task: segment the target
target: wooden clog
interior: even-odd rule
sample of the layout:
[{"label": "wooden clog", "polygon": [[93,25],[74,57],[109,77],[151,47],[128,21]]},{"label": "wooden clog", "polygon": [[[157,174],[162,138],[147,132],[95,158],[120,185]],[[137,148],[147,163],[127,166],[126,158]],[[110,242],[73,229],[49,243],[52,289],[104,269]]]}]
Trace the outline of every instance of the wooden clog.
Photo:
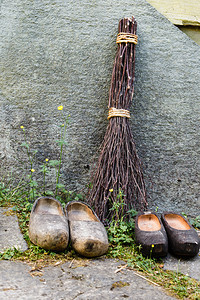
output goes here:
[{"label": "wooden clog", "polygon": [[66,249],[68,244],[69,238],[69,231],[68,222],[66,218],[64,210],[60,202],[54,198],[48,197],[41,197],[36,200],[33,206],[30,217],[29,228],[29,236],[31,241],[35,244],[47,250],[62,251]]},{"label": "wooden clog", "polygon": [[77,201],[72,201],[67,204],[65,208],[69,223],[70,235],[71,242],[72,246],[76,252],[83,256],[88,257],[93,257],[100,256],[106,253],[108,249],[108,239],[107,234],[105,228],[97,216],[89,206],[85,203]]},{"label": "wooden clog", "polygon": [[167,235],[160,219],[156,213],[146,212],[142,213],[142,212],[136,216],[135,227],[135,240],[137,245],[141,245],[141,251],[144,256],[159,257],[163,257],[167,255],[168,249],[168,244]]},{"label": "wooden clog", "polygon": [[187,220],[181,215],[177,213],[168,212],[164,212],[161,216],[162,221],[164,225],[168,236],[169,246],[169,251],[178,256],[188,257],[192,257],[198,254],[200,245],[200,240],[196,231],[195,230]]}]

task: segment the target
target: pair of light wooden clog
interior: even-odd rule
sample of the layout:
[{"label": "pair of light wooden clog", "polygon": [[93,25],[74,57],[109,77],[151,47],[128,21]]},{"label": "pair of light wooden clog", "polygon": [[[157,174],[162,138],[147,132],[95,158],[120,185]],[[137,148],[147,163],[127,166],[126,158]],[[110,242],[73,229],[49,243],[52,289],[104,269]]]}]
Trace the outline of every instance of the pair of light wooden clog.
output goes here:
[{"label": "pair of light wooden clog", "polygon": [[97,216],[87,204],[77,201],[72,201],[68,203],[64,209],[59,201],[50,197],[41,197],[36,200],[33,206],[30,217],[29,228],[29,236],[31,241],[35,244],[47,250],[62,251],[66,249],[70,240],[71,240],[71,244],[74,250],[79,254],[86,257],[93,257],[100,256],[106,253],[108,249],[108,240],[106,231],[103,225]]}]

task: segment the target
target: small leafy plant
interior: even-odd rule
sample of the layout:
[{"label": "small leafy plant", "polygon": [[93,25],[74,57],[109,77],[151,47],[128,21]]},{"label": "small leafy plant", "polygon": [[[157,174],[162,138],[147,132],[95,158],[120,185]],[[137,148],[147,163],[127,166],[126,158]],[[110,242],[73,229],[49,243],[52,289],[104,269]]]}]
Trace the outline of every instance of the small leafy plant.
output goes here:
[{"label": "small leafy plant", "polygon": [[[125,245],[128,246],[134,243],[134,221],[133,217],[137,214],[136,211],[132,210],[128,212],[129,214],[129,222],[127,222],[127,215],[124,215],[124,206],[125,204],[123,199],[124,197],[123,191],[120,189],[115,201],[112,204],[112,206],[110,210],[114,211],[112,219],[107,229],[108,233],[109,242],[111,243],[112,247],[110,251],[114,257],[117,257]],[[114,191],[111,188],[110,192]]]},{"label": "small leafy plant", "polygon": [[[27,141],[26,132],[24,125],[20,126],[24,135],[24,142],[20,145],[25,151],[28,158],[29,168],[28,167],[29,173],[27,176],[28,181],[27,184],[29,188],[29,198],[31,202],[38,196],[44,195],[53,196],[57,197],[59,192],[60,191],[65,192],[65,187],[60,181],[61,169],[64,146],[67,144],[66,137],[67,127],[69,123],[69,119],[70,115],[65,117],[62,111],[64,106],[60,105],[57,110],[61,112],[62,119],[62,123],[60,126],[60,139],[55,142],[60,146],[59,160],[49,160],[49,158],[46,158],[39,168],[39,173],[42,174],[43,183],[42,187],[38,185],[36,178],[36,170],[35,163],[36,155],[38,151],[31,148],[31,144]],[[47,189],[46,184],[46,180],[51,168],[54,168],[56,173],[55,191],[53,192]]]},{"label": "small leafy plant", "polygon": [[191,218],[193,217],[188,217],[186,213],[182,212],[182,215],[189,221],[191,225],[197,229],[200,229],[200,215],[196,216],[198,217],[195,217]]},{"label": "small leafy plant", "polygon": [[196,228],[200,229],[200,215],[194,218],[190,218],[189,220],[191,225]]},{"label": "small leafy plant", "polygon": [[10,248],[6,249],[2,254],[0,251],[0,259],[6,260],[10,260],[11,259],[15,256],[22,253],[22,252],[17,249],[14,247],[15,248]]}]

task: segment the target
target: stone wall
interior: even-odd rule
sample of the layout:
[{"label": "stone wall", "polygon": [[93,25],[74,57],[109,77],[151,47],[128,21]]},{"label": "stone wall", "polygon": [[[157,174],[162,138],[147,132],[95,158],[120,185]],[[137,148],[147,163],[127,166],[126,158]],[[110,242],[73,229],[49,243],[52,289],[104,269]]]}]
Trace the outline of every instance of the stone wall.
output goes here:
[{"label": "stone wall", "polygon": [[159,211],[168,210],[184,211],[188,214],[197,215],[200,207],[199,183],[200,179],[200,134],[199,127],[200,105],[199,99],[200,81],[200,49],[197,45],[146,2],[142,0],[113,2],[108,0],[88,1],[53,1],[6,0],[1,5],[2,15],[0,21],[0,108],[1,112],[0,148],[1,172],[2,176],[12,169],[15,176],[20,177],[23,172],[21,163],[25,158],[20,146],[23,140],[22,125],[26,128],[27,138],[33,147],[38,149],[37,158],[38,164],[46,159],[58,159],[59,151],[55,141],[59,137],[60,113],[56,108],[62,104],[64,116],[71,115],[67,135],[67,150],[64,154],[64,162],[62,168],[62,180],[69,190],[81,190],[88,182],[91,165],[104,135],[107,122],[107,103],[112,69],[117,47],[115,43],[120,18],[134,15],[138,23],[139,42],[136,49],[136,73],[135,92],[132,109],[132,127],[136,145],[144,167],[150,208],[158,207]]}]

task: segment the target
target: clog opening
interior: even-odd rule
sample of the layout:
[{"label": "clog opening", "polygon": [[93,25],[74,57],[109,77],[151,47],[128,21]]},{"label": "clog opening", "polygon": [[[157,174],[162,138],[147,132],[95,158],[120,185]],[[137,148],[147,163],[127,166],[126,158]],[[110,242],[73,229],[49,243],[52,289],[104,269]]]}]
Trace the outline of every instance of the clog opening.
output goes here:
[{"label": "clog opening", "polygon": [[189,225],[184,219],[184,218],[176,214],[166,214],[165,217],[165,219],[170,226],[176,229],[181,230],[190,230],[190,226]]},{"label": "clog opening", "polygon": [[63,216],[64,214],[61,205],[56,201],[52,199],[48,198],[41,198],[38,202],[35,208],[35,213],[42,214],[46,214],[59,215]]},{"label": "clog opening", "polygon": [[74,202],[76,203],[72,203],[67,206],[67,211],[69,219],[69,221],[92,221],[99,222],[99,221],[95,215],[94,215],[92,211],[88,206],[83,203],[78,203]]},{"label": "clog opening", "polygon": [[157,231],[161,229],[161,225],[159,220],[156,216],[152,214],[147,214],[149,215],[142,215],[138,217],[138,226],[140,230],[147,231]]}]

